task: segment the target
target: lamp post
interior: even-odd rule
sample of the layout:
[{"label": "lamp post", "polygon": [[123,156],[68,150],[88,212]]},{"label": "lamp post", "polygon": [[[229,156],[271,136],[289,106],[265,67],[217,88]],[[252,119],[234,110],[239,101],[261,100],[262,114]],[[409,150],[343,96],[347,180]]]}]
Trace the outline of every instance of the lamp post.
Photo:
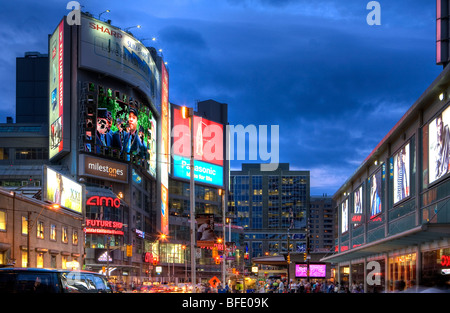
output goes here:
[{"label": "lamp post", "polygon": [[109,13],[110,11],[108,8],[107,10],[100,13],[98,19],[100,20],[101,15],[105,13]]},{"label": "lamp post", "polygon": [[195,235],[195,199],[194,166],[194,115],[193,108],[182,107],[182,116],[184,119],[189,118],[190,120],[190,142],[191,146],[190,161],[190,238],[191,260],[191,280],[193,291],[195,290],[196,278],[196,261],[195,244],[196,240]]},{"label": "lamp post", "polygon": [[222,197],[222,231],[223,235],[222,250],[222,282],[225,286],[226,276],[226,267],[225,258],[226,260],[225,251],[225,247],[226,239],[225,232],[226,228],[225,205],[225,190],[223,189],[219,189],[219,193]]},{"label": "lamp post", "polygon": [[123,30],[126,32],[128,32],[129,29],[134,28],[141,28],[141,25],[138,25],[134,26],[128,27]]}]

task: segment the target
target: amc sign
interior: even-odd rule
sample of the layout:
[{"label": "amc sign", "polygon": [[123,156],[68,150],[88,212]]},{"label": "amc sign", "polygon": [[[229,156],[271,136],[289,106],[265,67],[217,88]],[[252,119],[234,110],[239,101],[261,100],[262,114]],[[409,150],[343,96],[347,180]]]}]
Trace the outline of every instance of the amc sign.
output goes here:
[{"label": "amc sign", "polygon": [[121,202],[119,198],[115,198],[102,196],[93,196],[89,198],[88,199],[86,203],[87,205],[100,206],[108,206],[112,207],[119,208],[121,204]]}]

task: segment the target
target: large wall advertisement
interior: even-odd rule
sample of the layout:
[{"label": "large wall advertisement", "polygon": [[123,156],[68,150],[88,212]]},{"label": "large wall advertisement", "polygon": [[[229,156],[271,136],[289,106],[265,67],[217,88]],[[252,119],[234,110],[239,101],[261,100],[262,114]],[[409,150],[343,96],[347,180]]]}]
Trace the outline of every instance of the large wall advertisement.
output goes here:
[{"label": "large wall advertisement", "polygon": [[82,67],[105,73],[139,87],[149,98],[148,100],[155,100],[159,79],[159,74],[155,63],[152,58],[148,49],[139,41],[129,34],[107,23],[82,15],[80,30],[80,41],[79,64]]},{"label": "large wall advertisement", "polygon": [[169,99],[169,76],[164,63],[162,61],[161,68],[162,68],[161,75],[162,80],[161,87],[161,146],[160,151],[162,151],[160,160],[161,186],[161,230],[160,228],[161,233],[168,235],[169,233],[169,198],[168,191],[169,185],[168,180],[170,156],[169,152],[170,150],[170,120],[169,114],[170,110]]},{"label": "large wall advertisement", "polygon": [[54,170],[44,165],[44,180],[43,197],[44,201],[48,201],[59,205],[64,208],[68,209],[77,213],[82,214],[83,210],[83,196],[84,194],[82,185]]},{"label": "large wall advertisement", "polygon": [[141,166],[146,169],[149,174],[156,178],[156,152],[157,124],[156,119],[152,111],[144,104],[130,98],[125,94],[119,91],[100,85],[89,83],[89,92],[87,96],[88,107],[85,114],[84,135],[84,151],[104,156],[106,155],[126,162],[131,161],[135,164]]},{"label": "large wall advertisement", "polygon": [[[224,182],[223,169],[223,125],[198,116],[194,116],[194,171],[195,181],[219,186],[223,186]],[[183,119],[181,110],[173,108],[173,119],[174,123],[173,132],[173,145],[172,149],[173,157],[173,175],[179,178],[190,179],[190,149],[191,151],[189,119]]]},{"label": "large wall advertisement", "polygon": [[70,132],[69,130],[70,126],[65,124],[71,119],[64,111],[68,112],[70,104],[65,96],[70,87],[69,76],[70,61],[69,51],[65,51],[68,43],[65,40],[67,29],[65,22],[65,18],[63,18],[52,35],[49,40],[49,160],[64,151],[69,151]]},{"label": "large wall advertisement", "polygon": [[[428,164],[429,182],[430,184],[450,173],[450,107],[448,107],[427,125],[428,126]],[[427,146],[424,146],[424,150],[427,149]]]},{"label": "large wall advertisement", "polygon": [[410,143],[401,148],[393,157],[393,186],[394,204],[410,196]]},{"label": "large wall advertisement", "polygon": [[370,199],[370,219],[372,219],[383,211],[382,197],[382,193],[381,191],[382,189],[381,170],[378,170],[375,174],[370,177],[368,182],[369,184],[370,196],[369,201]]}]

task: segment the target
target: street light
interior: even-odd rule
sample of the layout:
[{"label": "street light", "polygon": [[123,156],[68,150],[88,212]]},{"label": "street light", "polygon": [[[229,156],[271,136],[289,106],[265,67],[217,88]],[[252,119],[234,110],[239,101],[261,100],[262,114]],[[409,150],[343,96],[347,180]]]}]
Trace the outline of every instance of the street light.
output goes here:
[{"label": "street light", "polygon": [[194,113],[193,108],[182,107],[182,115],[183,119],[190,118],[190,136],[191,146],[190,169],[190,235],[191,257],[191,282],[193,289],[191,290],[195,290],[194,287],[196,283],[196,279],[195,240],[195,194],[194,171]]},{"label": "street light", "polygon": [[101,15],[105,13],[109,13],[110,11],[108,8],[107,10],[100,13],[98,19],[100,20]]},{"label": "street light", "polygon": [[226,276],[226,269],[225,258],[226,260],[225,253],[225,244],[226,240],[225,233],[226,226],[225,207],[225,194],[226,194],[224,189],[219,189],[219,195],[222,196],[222,224],[223,240],[222,259],[223,257],[222,264],[222,282],[225,286]]},{"label": "street light", "polygon": [[129,29],[134,28],[141,28],[141,25],[138,25],[134,26],[128,27],[123,30],[126,32],[128,32]]}]

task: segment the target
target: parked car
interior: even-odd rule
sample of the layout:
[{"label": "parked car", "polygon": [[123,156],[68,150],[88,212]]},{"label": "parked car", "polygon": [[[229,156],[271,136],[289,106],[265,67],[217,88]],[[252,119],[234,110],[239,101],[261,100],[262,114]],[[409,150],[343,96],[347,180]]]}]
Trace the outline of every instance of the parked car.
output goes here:
[{"label": "parked car", "polygon": [[112,291],[104,276],[98,273],[83,271],[77,271],[50,269],[34,268],[17,268],[5,267],[0,269],[0,293],[110,293]]}]

